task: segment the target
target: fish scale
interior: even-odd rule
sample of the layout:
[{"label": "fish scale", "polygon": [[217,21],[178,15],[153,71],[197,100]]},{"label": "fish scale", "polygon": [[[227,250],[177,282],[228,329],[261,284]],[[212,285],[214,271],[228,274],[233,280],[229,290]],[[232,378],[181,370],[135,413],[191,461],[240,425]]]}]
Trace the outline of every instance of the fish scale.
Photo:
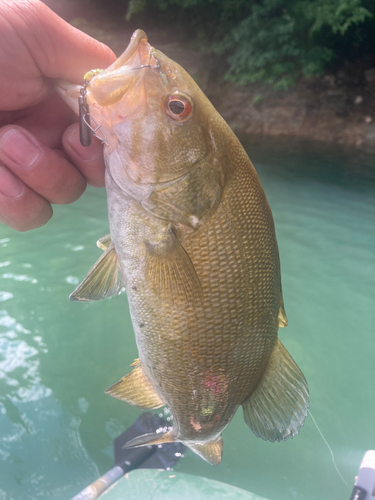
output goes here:
[{"label": "fish scale", "polygon": [[[150,326],[149,335],[162,340],[147,346],[156,367],[161,362],[158,353],[163,352],[167,360],[168,370],[166,374],[150,367],[150,377],[161,395],[168,393],[168,405],[174,408],[173,419],[181,428],[180,419],[185,423],[197,418],[194,404],[189,405],[189,396],[194,388],[203,400],[207,391],[201,378],[191,385],[181,368],[181,361],[176,353],[182,352],[178,345],[169,345],[170,351],[165,349],[166,328],[186,336],[187,349],[194,353],[190,348],[192,344],[196,346],[196,352],[200,354],[194,365],[194,370],[209,368],[211,375],[225,371],[231,400],[216,425],[220,428],[232,417],[237,408],[248,396],[257,382],[269,358],[271,347],[276,340],[277,330],[276,320],[272,322],[269,318],[276,318],[279,305],[280,286],[277,282],[278,271],[271,268],[271,273],[262,273],[266,277],[263,287],[261,282],[257,294],[246,294],[247,282],[263,261],[269,262],[269,258],[263,254],[263,247],[268,245],[264,235],[271,218],[262,217],[263,212],[254,213],[251,207],[254,203],[245,188],[251,180],[252,167],[248,164],[247,168],[235,170],[234,179],[224,194],[222,204],[207,224],[199,231],[182,242],[193,263],[204,291],[204,306],[192,310],[186,321],[193,328],[186,328],[182,319],[184,315],[176,305],[177,315],[161,308],[159,313],[163,326],[163,331],[155,330],[155,321]],[[248,225],[253,229],[251,238],[259,243],[257,248],[249,244],[246,254],[252,265],[247,265],[242,251],[243,245],[237,245],[236,232],[241,233]],[[273,314],[265,316],[265,321],[261,322],[257,310],[264,301],[273,303]],[[177,403],[181,398],[181,391],[169,393],[168,388],[183,387],[184,404],[181,408],[183,415],[179,414]],[[143,306],[136,307],[140,316],[149,303],[155,301],[155,297],[145,297]],[[236,211],[236,205],[242,208],[241,218],[230,219],[227,214]],[[206,248],[210,259],[203,258],[204,272],[200,273],[201,251]],[[242,268],[250,270],[244,275],[239,268],[238,262],[243,262]],[[268,337],[270,348],[265,349],[265,332]],[[238,329],[238,319],[243,318],[243,325]],[[236,382],[239,376],[242,384],[232,383],[233,378]],[[243,302],[243,296],[247,296],[249,304]],[[249,335],[249,326],[256,334]],[[254,238],[254,230],[261,233]],[[276,254],[271,262],[277,262]],[[275,242],[272,249],[277,253]]]},{"label": "fish scale", "polygon": [[[109,68],[93,74],[85,86],[85,94],[90,112],[105,134],[106,182],[110,235],[97,242],[105,252],[71,296],[72,300],[97,300],[118,294],[125,285],[139,354],[132,371],[105,392],[145,410],[168,405],[173,417],[173,427],[166,432],[140,436],[129,442],[127,446],[142,446],[180,440],[211,464],[217,465],[221,462],[223,444],[221,434],[241,404],[246,423],[257,436],[270,441],[280,441],[297,435],[307,415],[309,396],[304,376],[278,338],[278,327],[287,325],[282,296],[279,257],[272,214],[256,172],[237,138],[185,70],[149,44],[144,31],[136,30],[125,53]],[[65,100],[75,109],[71,96],[77,95],[77,87],[60,82],[56,87]]]}]

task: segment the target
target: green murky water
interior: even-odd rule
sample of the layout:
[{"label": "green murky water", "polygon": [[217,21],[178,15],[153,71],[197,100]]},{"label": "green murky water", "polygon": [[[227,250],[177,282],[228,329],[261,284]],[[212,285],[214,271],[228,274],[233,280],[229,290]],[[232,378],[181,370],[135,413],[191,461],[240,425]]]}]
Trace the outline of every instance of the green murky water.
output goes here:
[{"label": "green murky water", "polygon": [[[3,226],[0,230],[0,499],[68,499],[112,466],[112,439],[135,421],[141,411],[103,394],[104,389],[124,375],[137,354],[125,295],[97,303],[70,303],[68,295],[102,252],[95,247],[96,240],[108,232],[105,191],[91,189],[73,206],[55,207],[55,216],[45,228],[21,235]],[[284,296],[290,327],[280,332],[280,337],[302,369],[309,383],[311,394],[311,411],[334,452],[338,466],[351,486],[364,452],[374,447],[375,313],[374,281],[375,275],[375,161],[370,154],[331,149],[295,143],[273,144],[268,142],[248,144],[248,151],[256,166],[274,214],[281,256]],[[307,499],[349,500],[350,493],[335,472],[329,452],[309,417],[299,436],[289,442],[273,444],[258,439],[246,428],[240,410],[224,433],[224,458],[220,468],[211,467],[188,450],[177,465],[176,470],[213,478],[238,486],[273,500]]]}]

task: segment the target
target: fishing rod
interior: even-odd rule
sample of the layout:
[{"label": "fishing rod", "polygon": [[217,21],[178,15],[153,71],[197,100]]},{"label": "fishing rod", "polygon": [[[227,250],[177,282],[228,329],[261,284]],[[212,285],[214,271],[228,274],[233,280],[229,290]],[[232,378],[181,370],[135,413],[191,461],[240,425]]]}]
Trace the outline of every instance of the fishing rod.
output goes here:
[{"label": "fishing rod", "polygon": [[171,443],[155,446],[146,446],[138,448],[131,448],[125,449],[124,446],[129,440],[146,433],[155,432],[158,428],[167,426],[165,420],[157,415],[149,413],[143,413],[134,424],[114,440],[114,466],[102,476],[85,488],[70,500],[95,500],[126,473],[138,468],[159,469],[169,469],[179,460],[186,448],[182,443]]}]

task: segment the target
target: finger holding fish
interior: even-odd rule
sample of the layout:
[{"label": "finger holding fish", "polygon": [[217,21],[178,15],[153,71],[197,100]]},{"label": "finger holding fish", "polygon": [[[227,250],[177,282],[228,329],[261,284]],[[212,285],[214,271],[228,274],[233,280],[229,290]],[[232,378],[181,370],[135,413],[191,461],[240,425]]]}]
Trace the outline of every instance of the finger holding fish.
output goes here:
[{"label": "finger holding fish", "polygon": [[47,223],[51,218],[53,213],[51,205],[47,201],[32,190],[18,178],[5,166],[0,164],[0,221],[16,230],[21,232],[40,227]]},{"label": "finger holding fish", "polygon": [[44,198],[49,202],[59,204],[71,203],[80,197],[86,187],[86,181],[76,168],[61,154],[46,146],[27,130],[17,125],[4,126],[0,131],[0,161],[25,184],[36,193]]},{"label": "finger holding fish", "polygon": [[101,141],[93,137],[91,145],[88,147],[81,146],[79,135],[79,127],[78,122],[69,126],[65,131],[62,138],[62,142],[64,150],[72,164],[76,167],[86,180],[89,185],[96,187],[105,187],[105,167],[103,153],[103,147]]},{"label": "finger holding fish", "polygon": [[0,129],[0,160],[2,164],[0,171],[0,217],[1,221],[17,230],[24,231],[36,228],[45,224],[52,217],[52,209],[51,204],[68,204],[73,202],[83,194],[87,183],[96,187],[103,187],[105,170],[102,144],[95,139],[90,148],[83,148],[79,142],[78,124],[73,124],[64,132],[63,141],[66,154],[58,149],[54,150],[45,145],[27,130],[22,127],[14,125],[5,126]]}]

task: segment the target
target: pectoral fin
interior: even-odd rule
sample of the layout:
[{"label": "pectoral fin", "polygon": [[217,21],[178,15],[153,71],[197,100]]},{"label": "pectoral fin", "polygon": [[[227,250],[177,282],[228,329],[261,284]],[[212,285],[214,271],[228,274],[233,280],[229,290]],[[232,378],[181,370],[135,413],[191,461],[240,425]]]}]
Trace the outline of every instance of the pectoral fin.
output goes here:
[{"label": "pectoral fin", "polygon": [[165,404],[155,390],[148,378],[144,373],[138,359],[131,365],[135,367],[132,372],[123,377],[120,381],[108,388],[105,393],[124,401],[125,401],[141,409],[154,409],[165,405]]},{"label": "pectoral fin", "polygon": [[188,442],[184,443],[195,453],[212,465],[220,465],[222,458],[223,440],[221,435],[214,441],[203,443],[192,443]]},{"label": "pectoral fin", "polygon": [[146,275],[148,282],[155,292],[165,301],[173,303],[177,300],[186,300],[190,303],[202,298],[202,292],[201,285],[193,264],[189,256],[171,229],[169,229],[164,239],[157,243],[147,242]]},{"label": "pectoral fin", "polygon": [[100,300],[120,293],[122,287],[121,280],[122,282],[121,271],[119,265],[118,260],[114,246],[111,243],[107,249],[91,269],[80,285],[74,290],[70,296],[70,300],[75,301],[91,301]]},{"label": "pectoral fin", "polygon": [[272,353],[264,375],[256,388],[246,401],[242,404],[243,408],[245,421],[252,431],[259,437],[272,442],[284,440],[295,436],[303,424],[307,414],[309,403],[309,394],[306,381],[302,373],[282,343],[278,340]]}]

